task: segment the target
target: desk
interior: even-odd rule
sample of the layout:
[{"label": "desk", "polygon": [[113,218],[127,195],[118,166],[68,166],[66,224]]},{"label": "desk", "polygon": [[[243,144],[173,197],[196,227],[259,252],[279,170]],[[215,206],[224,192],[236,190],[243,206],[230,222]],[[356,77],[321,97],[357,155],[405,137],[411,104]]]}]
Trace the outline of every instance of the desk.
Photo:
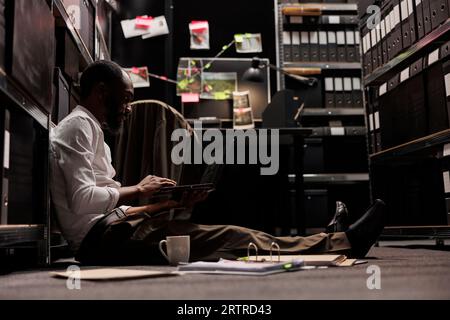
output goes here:
[{"label": "desk", "polygon": [[[279,134],[280,156],[279,170],[275,177],[267,176],[261,176],[254,166],[246,164],[244,169],[238,168],[233,165],[226,165],[225,173],[221,179],[223,185],[218,187],[217,192],[221,195],[211,195],[216,202],[212,203],[210,207],[204,208],[205,216],[197,222],[202,223],[229,224],[237,224],[270,232],[274,232],[280,235],[290,235],[305,234],[304,194],[303,185],[303,154],[304,138],[312,133],[312,129],[298,128],[272,128],[278,130]],[[234,130],[223,128],[202,128],[202,134],[207,130],[219,130],[225,138],[226,130]],[[292,189],[288,178],[291,173],[295,173],[294,188]],[[289,196],[294,191],[295,201],[290,201]],[[278,205],[273,201],[269,203],[271,198],[278,199]],[[274,230],[269,229],[274,226],[273,217],[277,220]],[[274,217],[270,216],[273,212],[282,213]],[[246,146],[251,148],[250,141],[246,140]],[[216,212],[216,216],[211,218],[211,211]],[[258,135],[262,128],[254,129]],[[264,218],[271,223],[264,225]],[[267,213],[256,212],[261,209]],[[263,206],[266,201],[269,206]],[[270,188],[263,188],[268,184]],[[224,146],[224,159],[226,149]],[[233,221],[233,213],[236,217]],[[234,202],[234,206],[229,204]]]}]

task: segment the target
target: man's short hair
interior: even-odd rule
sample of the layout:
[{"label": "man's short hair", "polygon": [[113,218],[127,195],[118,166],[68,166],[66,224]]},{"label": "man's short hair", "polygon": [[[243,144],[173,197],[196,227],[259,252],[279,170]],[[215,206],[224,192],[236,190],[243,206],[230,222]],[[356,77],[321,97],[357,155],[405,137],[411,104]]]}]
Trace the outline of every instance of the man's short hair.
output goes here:
[{"label": "man's short hair", "polygon": [[85,69],[80,79],[81,98],[87,98],[91,94],[92,90],[97,83],[103,82],[107,85],[111,85],[119,81],[123,81],[123,72],[121,67],[116,63],[111,61],[101,60],[92,63]]}]

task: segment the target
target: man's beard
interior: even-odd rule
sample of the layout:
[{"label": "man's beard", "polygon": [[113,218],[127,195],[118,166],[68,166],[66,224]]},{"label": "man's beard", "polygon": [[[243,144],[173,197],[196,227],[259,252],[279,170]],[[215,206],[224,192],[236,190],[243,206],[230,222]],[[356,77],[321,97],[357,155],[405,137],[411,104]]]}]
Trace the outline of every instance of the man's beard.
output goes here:
[{"label": "man's beard", "polygon": [[112,135],[118,135],[121,131],[123,127],[123,121],[119,119],[119,115],[118,113],[114,113],[110,112],[112,113],[108,113],[106,121],[102,123],[102,129]]},{"label": "man's beard", "polygon": [[114,136],[118,135],[121,131],[123,127],[122,123],[121,122],[118,126],[117,124],[111,125],[111,124],[107,122],[103,122],[101,125],[102,129],[109,134]]}]

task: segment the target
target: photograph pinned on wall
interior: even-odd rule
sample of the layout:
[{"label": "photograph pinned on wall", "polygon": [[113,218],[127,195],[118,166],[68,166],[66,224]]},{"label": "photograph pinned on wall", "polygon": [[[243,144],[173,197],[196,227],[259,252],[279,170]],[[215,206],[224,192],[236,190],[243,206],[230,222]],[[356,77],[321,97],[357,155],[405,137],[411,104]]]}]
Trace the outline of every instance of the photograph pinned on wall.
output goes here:
[{"label": "photograph pinned on wall", "polygon": [[260,33],[254,34],[247,33],[245,34],[236,34],[234,35],[236,51],[239,53],[258,53],[262,52],[262,42],[261,35]]},{"label": "photograph pinned on wall", "polygon": [[237,90],[237,73],[233,72],[202,72],[202,92],[200,98],[204,99],[217,100],[229,100],[233,98],[233,92]]},{"label": "photograph pinned on wall", "polygon": [[131,68],[124,68],[124,72],[125,70],[129,75],[133,84],[134,89],[135,88],[139,88],[150,87],[150,82],[149,78],[148,69],[147,67],[133,67]]},{"label": "photograph pinned on wall", "polygon": [[152,17],[146,15],[142,15],[144,16],[139,16],[134,19],[122,20],[121,25],[124,36],[127,39],[140,36],[144,39],[161,35],[168,34],[169,32],[167,22],[164,16]]},{"label": "photograph pinned on wall", "polygon": [[190,50],[203,50],[201,49],[210,50],[209,35],[209,26],[208,21],[193,21],[189,24],[190,36]]},{"label": "photograph pinned on wall", "polygon": [[254,128],[253,114],[249,98],[249,91],[244,91],[240,92],[233,92],[233,129],[249,129]]},{"label": "photograph pinned on wall", "polygon": [[146,34],[142,35],[142,39],[147,39],[153,37],[169,34],[169,31],[167,23],[165,16],[159,16],[152,19],[149,24],[148,32]]},{"label": "photograph pinned on wall", "polygon": [[182,94],[187,93],[200,94],[202,91],[202,77],[203,61],[195,59],[180,59],[178,66],[177,73],[177,96],[181,96]]}]

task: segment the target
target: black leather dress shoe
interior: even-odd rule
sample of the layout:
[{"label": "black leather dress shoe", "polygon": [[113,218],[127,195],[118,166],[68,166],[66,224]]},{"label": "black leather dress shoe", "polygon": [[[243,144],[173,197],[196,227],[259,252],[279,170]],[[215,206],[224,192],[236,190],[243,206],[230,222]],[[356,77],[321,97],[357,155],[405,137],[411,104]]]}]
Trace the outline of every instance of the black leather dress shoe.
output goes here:
[{"label": "black leather dress shoe", "polygon": [[386,215],[385,204],[381,199],[377,199],[361,218],[351,225],[345,233],[351,245],[351,256],[354,258],[361,258],[365,256],[382,232],[386,221]]},{"label": "black leather dress shoe", "polygon": [[346,206],[343,202],[337,201],[336,204],[336,209],[334,217],[328,225],[326,229],[326,233],[344,232],[348,229],[349,225],[349,216],[348,211]]}]

